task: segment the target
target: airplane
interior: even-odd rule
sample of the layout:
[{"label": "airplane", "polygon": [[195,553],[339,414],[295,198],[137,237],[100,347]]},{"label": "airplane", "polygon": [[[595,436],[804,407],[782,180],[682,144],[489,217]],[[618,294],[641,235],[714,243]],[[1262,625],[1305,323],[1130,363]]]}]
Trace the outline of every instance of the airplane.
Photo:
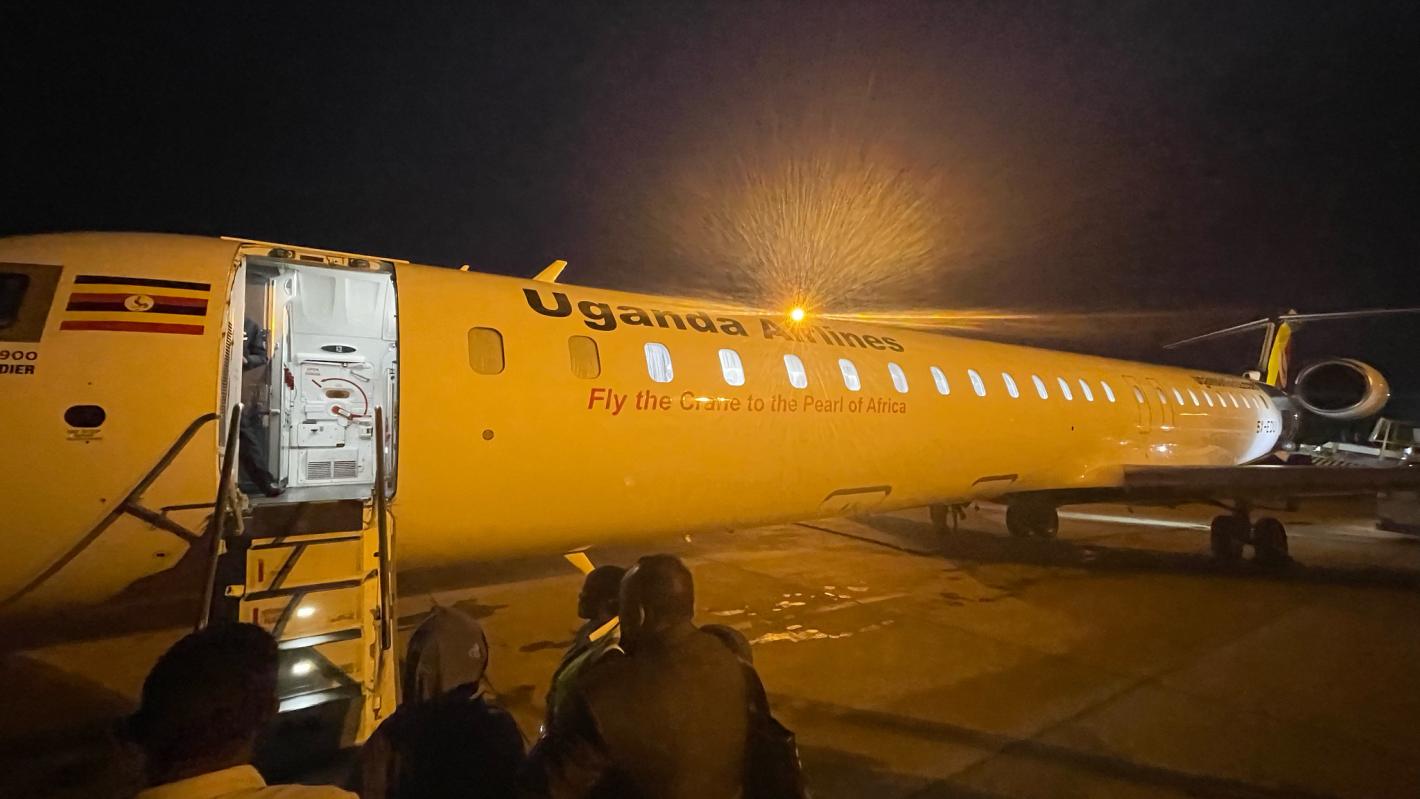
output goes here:
[{"label": "airplane", "polygon": [[[1268,498],[1420,487],[1420,470],[1251,466],[1285,445],[1301,411],[1354,419],[1377,411],[1389,395],[1383,376],[1358,360],[1335,360],[1309,367],[1286,394],[1279,363],[1266,380],[1017,346],[814,316],[811,308],[752,313],[704,301],[564,285],[559,261],[529,280],[364,255],[243,239],[124,233],[67,233],[0,238],[0,406],[5,454],[0,461],[0,618],[38,619],[115,602],[195,556],[205,568],[203,622],[226,616],[264,622],[304,652],[331,645],[342,619],[389,644],[395,572],[536,552],[566,553],[602,543],[926,506],[940,525],[952,506],[979,500],[1003,502],[1012,536],[1053,537],[1061,504],[1211,501],[1226,507],[1211,525],[1210,546],[1217,558],[1237,559],[1250,544],[1261,561],[1286,559],[1286,528],[1253,510]],[[245,496],[235,488],[244,423],[267,452],[251,451],[285,487],[279,497]],[[302,602],[324,589],[354,591],[348,609],[322,616]],[[262,330],[265,366],[244,370],[244,319]],[[351,542],[349,553],[317,558],[318,544]],[[392,670],[376,662],[364,676],[379,682]],[[310,659],[291,667],[309,677]]]}]

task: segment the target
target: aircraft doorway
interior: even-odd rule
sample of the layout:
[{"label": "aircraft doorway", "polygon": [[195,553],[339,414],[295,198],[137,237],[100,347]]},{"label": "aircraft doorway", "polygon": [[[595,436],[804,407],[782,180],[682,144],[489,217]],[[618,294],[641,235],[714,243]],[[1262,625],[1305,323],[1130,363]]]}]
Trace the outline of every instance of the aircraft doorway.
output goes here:
[{"label": "aircraft doorway", "polygon": [[[278,250],[272,255],[246,257],[248,356],[244,361],[242,397],[247,408],[243,421],[243,446],[261,450],[244,456],[243,487],[256,498],[266,493],[261,468],[267,469],[280,495],[267,501],[282,502],[369,498],[375,481],[376,446],[383,446],[392,476],[394,469],[393,431],[397,418],[398,359],[395,293],[392,268],[360,267],[322,261],[308,264],[306,257]],[[375,409],[383,408],[387,420],[385,441],[376,441]]]}]

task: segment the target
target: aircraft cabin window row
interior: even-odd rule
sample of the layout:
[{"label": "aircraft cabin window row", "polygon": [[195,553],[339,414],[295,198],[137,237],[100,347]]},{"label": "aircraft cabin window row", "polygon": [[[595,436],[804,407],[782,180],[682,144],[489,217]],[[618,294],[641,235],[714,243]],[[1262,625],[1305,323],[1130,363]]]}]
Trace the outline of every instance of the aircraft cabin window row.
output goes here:
[{"label": "aircraft cabin window row", "polygon": [[[1264,410],[1274,407],[1270,397],[1259,391],[1226,392],[1201,389],[1169,387],[1167,392],[1156,384],[1153,388],[1161,405],[1170,405],[1169,393],[1178,407],[1195,406],[1246,408]],[[467,332],[469,365],[476,373],[491,375],[501,374],[506,365],[503,338],[497,329],[475,326]],[[575,334],[567,339],[572,375],[584,379],[597,379],[601,374],[600,352],[596,339]],[[657,383],[672,383],[674,373],[670,352],[666,346],[657,342],[648,342],[644,346],[648,375]],[[725,348],[717,352],[723,380],[730,386],[743,386],[747,379],[741,355],[736,350]],[[783,358],[789,383],[795,388],[806,389],[809,381],[806,367],[799,355],[785,354]],[[838,364],[844,386],[851,391],[861,391],[862,382],[856,363],[846,358],[840,358]],[[887,362],[886,368],[894,389],[901,394],[909,392],[909,379],[903,367],[895,362]],[[940,367],[933,365],[929,369],[938,394],[950,396],[949,378]],[[985,380],[977,370],[968,367],[966,373],[976,397],[987,396]],[[1000,376],[1007,395],[1014,400],[1021,397],[1019,385],[1011,373],[1003,371]],[[1036,373],[1029,376],[1037,396],[1044,400],[1050,397],[1047,381]],[[1072,385],[1065,377],[1057,376],[1055,380],[1063,400],[1074,401]],[[1076,384],[1085,402],[1094,402],[1094,389],[1085,378],[1076,378]],[[1098,384],[1108,402],[1115,403],[1117,398],[1112,385],[1101,379]],[[1144,390],[1134,384],[1131,389],[1138,404],[1145,404]]]}]

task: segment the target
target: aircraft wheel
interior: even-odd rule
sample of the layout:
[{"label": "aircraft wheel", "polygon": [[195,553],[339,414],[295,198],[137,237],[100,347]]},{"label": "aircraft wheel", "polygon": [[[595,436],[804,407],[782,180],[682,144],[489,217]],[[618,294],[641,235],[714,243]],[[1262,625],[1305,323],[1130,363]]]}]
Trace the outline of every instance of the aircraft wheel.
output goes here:
[{"label": "aircraft wheel", "polygon": [[1260,563],[1269,564],[1285,563],[1290,560],[1286,532],[1283,523],[1273,517],[1264,517],[1256,521],[1252,528],[1254,548],[1254,560]]},{"label": "aircraft wheel", "polygon": [[949,509],[946,505],[938,504],[929,505],[929,510],[932,526],[938,533],[945,534],[949,532]]},{"label": "aircraft wheel", "polygon": [[1235,561],[1242,555],[1244,539],[1247,531],[1246,521],[1232,515],[1218,515],[1212,521],[1210,527],[1210,547],[1215,558],[1221,561]]}]

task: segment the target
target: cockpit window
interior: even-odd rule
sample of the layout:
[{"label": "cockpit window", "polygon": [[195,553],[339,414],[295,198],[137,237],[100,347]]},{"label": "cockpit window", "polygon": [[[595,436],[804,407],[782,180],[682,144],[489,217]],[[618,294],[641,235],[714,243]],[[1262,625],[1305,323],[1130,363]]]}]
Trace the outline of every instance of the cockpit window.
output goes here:
[{"label": "cockpit window", "polygon": [[0,329],[8,329],[17,321],[22,303],[30,282],[30,275],[7,272],[0,272]]},{"label": "cockpit window", "polygon": [[60,266],[35,264],[0,263],[0,341],[17,342],[37,342],[41,339],[53,302],[62,270]]}]

